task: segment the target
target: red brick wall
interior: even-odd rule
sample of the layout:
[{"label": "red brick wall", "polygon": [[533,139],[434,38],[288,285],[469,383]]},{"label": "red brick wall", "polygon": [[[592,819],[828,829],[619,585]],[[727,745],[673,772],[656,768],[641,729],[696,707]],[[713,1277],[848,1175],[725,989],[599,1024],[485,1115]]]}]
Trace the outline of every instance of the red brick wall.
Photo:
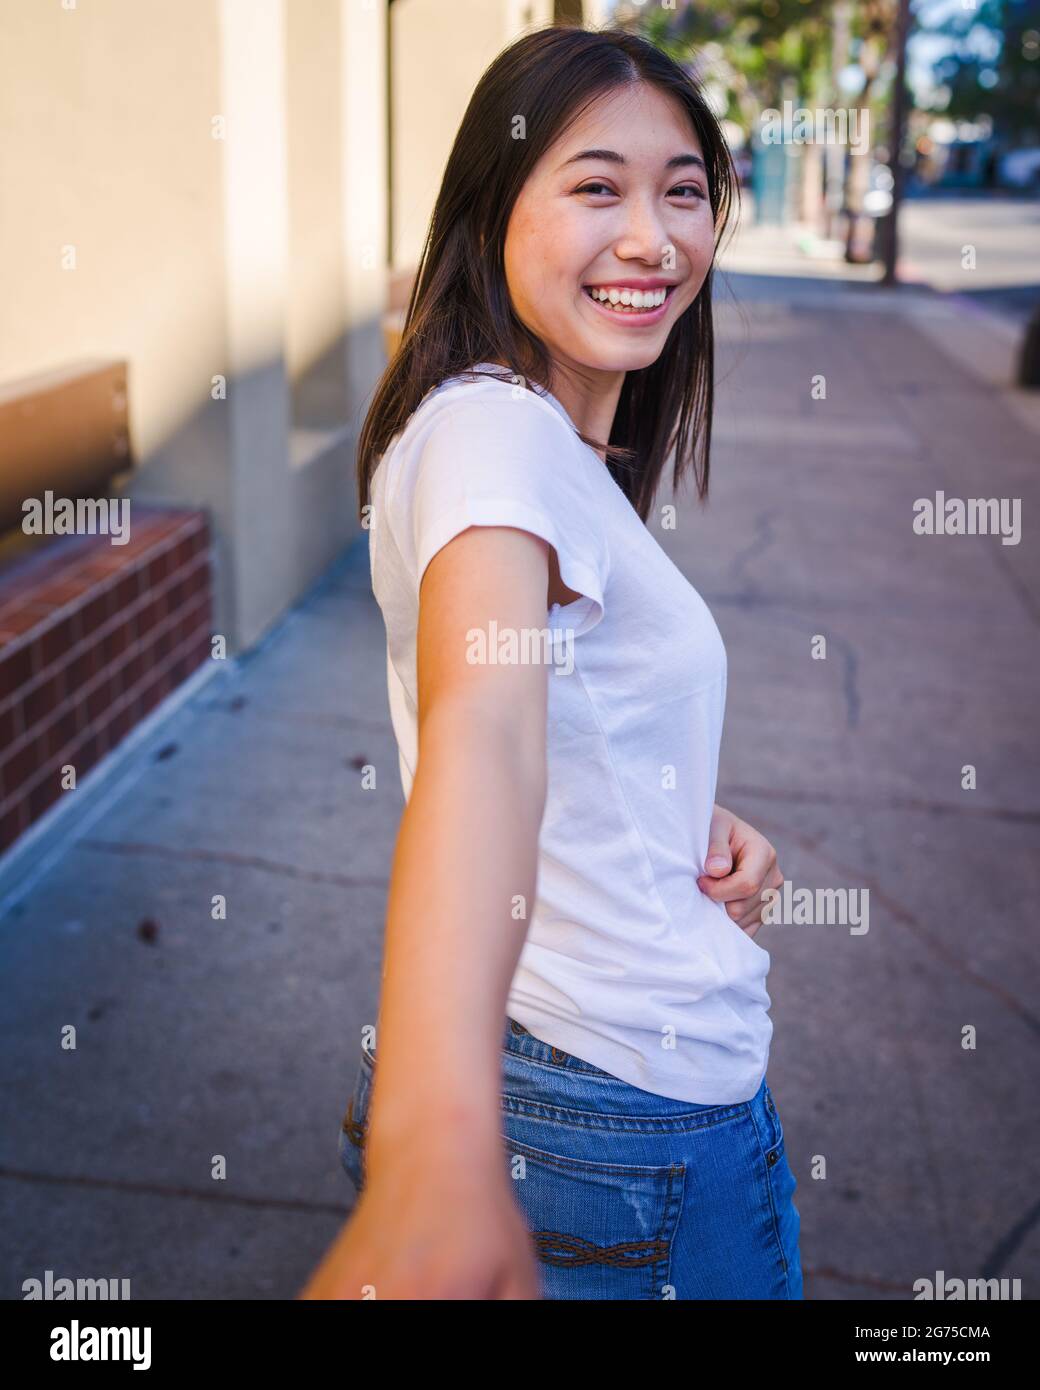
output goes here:
[{"label": "red brick wall", "polygon": [[45,549],[0,576],[0,851],[5,849],[63,793],[60,768],[73,764],[77,782],[149,712],[211,655],[212,607],[208,524],[204,512],[148,509],[132,505],[129,543],[115,546],[106,535],[55,538]]}]

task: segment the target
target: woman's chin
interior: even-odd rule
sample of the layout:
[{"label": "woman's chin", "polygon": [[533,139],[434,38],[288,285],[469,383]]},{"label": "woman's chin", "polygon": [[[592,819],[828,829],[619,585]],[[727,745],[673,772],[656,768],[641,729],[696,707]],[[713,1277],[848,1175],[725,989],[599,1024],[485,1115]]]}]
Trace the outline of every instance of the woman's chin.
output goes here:
[{"label": "woman's chin", "polygon": [[611,373],[641,370],[653,364],[659,357],[664,345],[663,339],[660,344],[642,344],[590,343],[581,356],[582,364],[593,370]]}]

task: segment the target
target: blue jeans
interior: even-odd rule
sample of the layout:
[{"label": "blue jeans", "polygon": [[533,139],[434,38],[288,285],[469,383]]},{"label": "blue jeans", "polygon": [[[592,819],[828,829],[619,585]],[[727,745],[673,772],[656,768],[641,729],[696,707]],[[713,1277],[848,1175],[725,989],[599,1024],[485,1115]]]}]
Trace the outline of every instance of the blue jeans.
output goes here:
[{"label": "blue jeans", "polygon": [[[505,1162],[538,1255],[543,1298],[566,1300],[631,1299],[799,1299],[803,1298],[799,1245],[800,1217],[792,1199],[797,1184],[786,1159],[782,1125],[765,1079],[753,1099],[728,1105],[702,1105],[676,1101],[637,1089],[584,1061],[541,1042],[515,1021],[506,1020],[502,1049],[502,1118]],[[375,1056],[363,1047],[357,1081],[339,1137],[340,1160],[359,1191],[364,1183],[363,1146]]]}]

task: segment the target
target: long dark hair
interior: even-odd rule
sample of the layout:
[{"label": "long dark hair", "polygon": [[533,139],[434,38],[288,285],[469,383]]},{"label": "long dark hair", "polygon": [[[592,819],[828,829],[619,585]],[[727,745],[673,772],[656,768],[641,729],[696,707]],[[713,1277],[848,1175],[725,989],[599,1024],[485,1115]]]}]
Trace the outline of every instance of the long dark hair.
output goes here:
[{"label": "long dark hair", "polygon": [[[504,268],[504,245],[510,214],[527,177],[541,156],[588,104],[609,91],[638,82],[650,84],[680,101],[699,137],[705,161],[717,252],[736,188],[732,160],[717,120],[692,78],[676,62],[647,40],[619,29],[591,30],[551,25],[520,37],[502,52],[483,74],[466,109],[448,160],[410,298],[400,346],[379,381],[359,438],[357,471],[359,511],[368,503],[371,477],[384,450],[430,389],[478,362],[500,361],[521,380],[549,387],[553,364],[544,343],[522,324],[511,307]],[[715,258],[697,298],[676,321],[659,358],[645,369],[627,371],[608,442],[580,438],[606,453],[606,464],[643,521],[647,520],[667,457],[674,447],[673,490],[692,468],[700,500],[707,496],[713,396],[714,350],[711,289]],[[510,138],[517,112],[526,117],[525,139]]]}]

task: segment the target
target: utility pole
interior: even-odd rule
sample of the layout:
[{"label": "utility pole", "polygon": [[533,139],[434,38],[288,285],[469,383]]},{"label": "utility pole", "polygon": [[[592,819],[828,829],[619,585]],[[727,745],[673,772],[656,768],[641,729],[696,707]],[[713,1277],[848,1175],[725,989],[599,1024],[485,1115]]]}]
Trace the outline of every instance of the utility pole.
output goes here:
[{"label": "utility pole", "polygon": [[907,46],[910,27],[910,0],[898,0],[896,27],[896,70],[891,112],[889,166],[892,177],[892,203],[883,226],[884,273],[881,283],[889,287],[897,283],[896,269],[898,254],[898,219],[903,189],[905,172],[901,157],[907,119],[906,102],[906,68]]}]

